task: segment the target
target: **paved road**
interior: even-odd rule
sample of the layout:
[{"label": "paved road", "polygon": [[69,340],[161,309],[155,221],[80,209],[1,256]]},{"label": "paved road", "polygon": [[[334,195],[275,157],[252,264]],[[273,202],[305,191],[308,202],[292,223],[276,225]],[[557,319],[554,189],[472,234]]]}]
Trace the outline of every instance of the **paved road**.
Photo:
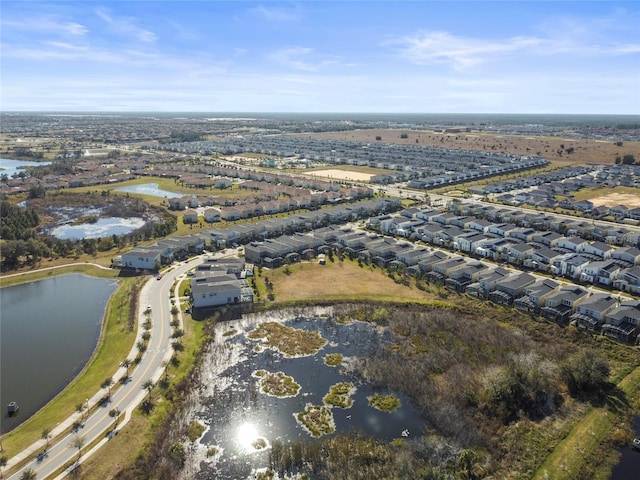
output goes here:
[{"label": "paved road", "polygon": [[[110,410],[118,408],[126,417],[119,422],[117,429],[122,428],[128,421],[132,412],[143,400],[147,393],[142,387],[146,380],[159,381],[164,369],[163,363],[172,357],[171,338],[171,295],[170,291],[175,279],[203,261],[200,256],[189,261],[174,266],[164,274],[161,280],[157,280],[153,276],[140,291],[138,316],[142,324],[147,316],[145,312],[147,305],[151,305],[151,336],[148,348],[140,364],[130,371],[130,380],[122,386],[114,389],[109,403],[102,407],[97,408],[76,433],[70,433],[48,447],[46,453],[30,461],[6,479],[18,480],[26,469],[31,469],[36,473],[38,479],[50,478],[63,468],[74,464],[78,458],[78,449],[74,445],[80,437],[86,446],[97,440],[101,441],[81,458],[86,458],[108,440],[113,433],[115,422],[109,415]],[[9,459],[7,469],[24,459],[44,450],[45,441],[41,440],[23,452]],[[63,431],[79,419],[78,413],[53,429],[52,436],[56,437],[57,433]],[[91,408],[106,394],[106,390],[101,390],[88,400]],[[121,367],[113,378],[116,382],[127,372]],[[128,357],[133,360],[138,352],[135,345]],[[62,478],[70,472],[68,468],[56,478]],[[143,330],[139,328],[137,342],[140,338]]]}]

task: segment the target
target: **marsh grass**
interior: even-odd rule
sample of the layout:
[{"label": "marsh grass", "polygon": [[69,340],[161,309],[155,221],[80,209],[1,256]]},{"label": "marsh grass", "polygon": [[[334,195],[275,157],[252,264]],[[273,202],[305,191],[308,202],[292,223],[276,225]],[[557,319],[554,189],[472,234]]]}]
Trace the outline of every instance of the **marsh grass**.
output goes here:
[{"label": "marsh grass", "polygon": [[262,340],[264,346],[278,351],[289,357],[306,356],[312,355],[316,353],[326,344],[326,339],[322,338],[318,331],[311,332],[286,326],[276,322],[267,322],[262,324],[248,334],[248,338],[255,340]]}]

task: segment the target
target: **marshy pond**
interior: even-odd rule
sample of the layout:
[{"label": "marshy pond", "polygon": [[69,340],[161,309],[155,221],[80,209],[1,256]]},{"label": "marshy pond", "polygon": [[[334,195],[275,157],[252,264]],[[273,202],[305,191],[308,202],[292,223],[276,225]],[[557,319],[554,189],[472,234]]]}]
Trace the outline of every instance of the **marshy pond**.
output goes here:
[{"label": "marshy pond", "polygon": [[363,322],[341,323],[334,320],[329,309],[298,314],[288,311],[243,316],[241,320],[220,323],[202,366],[201,383],[194,406],[189,413],[188,422],[197,421],[207,427],[200,439],[187,445],[187,461],[183,472],[184,478],[213,479],[240,479],[268,466],[268,455],[272,442],[312,442],[321,437],[352,432],[359,432],[386,441],[404,437],[419,437],[425,433],[426,428],[419,412],[406,397],[390,390],[377,388],[363,380],[352,367],[359,357],[369,356],[389,340],[388,334],[372,324]]}]

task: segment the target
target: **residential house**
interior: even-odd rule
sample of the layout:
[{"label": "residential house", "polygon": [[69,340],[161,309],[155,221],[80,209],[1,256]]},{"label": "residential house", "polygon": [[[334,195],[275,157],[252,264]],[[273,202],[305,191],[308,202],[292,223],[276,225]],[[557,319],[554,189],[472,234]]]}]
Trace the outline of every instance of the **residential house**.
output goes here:
[{"label": "residential house", "polygon": [[580,237],[564,237],[558,240],[556,246],[559,248],[564,248],[577,253],[588,244],[588,241]]},{"label": "residential house", "polygon": [[630,343],[637,339],[638,335],[638,327],[640,323],[640,302],[633,300],[626,300],[620,304],[606,315],[604,324],[601,331],[606,335],[610,336],[622,341]]},{"label": "residential house", "polygon": [[506,278],[512,274],[512,272],[502,267],[497,267],[481,273],[478,277],[477,282],[472,283],[466,287],[465,292],[471,295],[483,298],[488,298],[489,293],[494,290],[497,282]]},{"label": "residential house", "polygon": [[512,275],[496,282],[494,290],[489,293],[489,298],[492,302],[507,305],[511,305],[515,299],[521,296],[525,288],[536,281],[536,277],[527,273],[522,273],[518,275]]},{"label": "residential house", "polygon": [[466,266],[454,270],[449,273],[449,277],[445,281],[445,286],[448,288],[458,292],[464,292],[467,286],[476,281],[481,273],[486,271],[490,268],[487,264],[480,262],[468,262]]},{"label": "residential house", "polygon": [[454,257],[445,259],[435,263],[431,266],[431,270],[427,275],[427,280],[432,283],[444,284],[447,277],[449,277],[454,270],[461,268],[467,265],[467,263],[464,258],[455,255]]},{"label": "residential house", "polygon": [[605,320],[606,315],[619,305],[619,300],[611,295],[604,293],[595,293],[583,301],[577,306],[576,311],[569,319],[575,322],[578,327],[592,331],[599,331]]},{"label": "residential house", "polygon": [[219,210],[215,208],[206,208],[204,211],[204,217],[205,221],[211,223],[215,222],[219,222],[221,221],[221,217],[220,210]]},{"label": "residential house", "polygon": [[609,259],[615,248],[603,242],[599,241],[595,241],[593,242],[580,244],[577,252],[587,254],[594,255],[602,259]]},{"label": "residential house", "polygon": [[547,297],[544,307],[541,308],[542,315],[546,318],[552,319],[562,324],[568,324],[570,317],[574,312],[578,304],[589,296],[589,292],[585,289],[577,285],[563,286],[560,290]]},{"label": "residential house", "polygon": [[436,250],[431,255],[420,260],[418,263],[420,270],[424,275],[431,271],[432,267],[435,263],[439,262],[444,259],[449,258],[449,255],[442,251]]},{"label": "residential house", "polygon": [[534,313],[538,313],[547,298],[559,289],[560,285],[558,282],[550,279],[540,279],[533,284],[526,287],[522,296],[513,301],[514,308]]},{"label": "residential house", "polygon": [[629,264],[632,266],[640,263],[640,249],[633,247],[620,247],[611,252],[611,260],[619,260]]},{"label": "residential house", "polygon": [[621,268],[614,260],[604,260],[590,263],[583,268],[580,274],[580,280],[584,282],[588,282],[593,284],[612,285],[616,279],[621,269]]},{"label": "residential house", "polygon": [[613,287],[619,290],[634,294],[640,294],[640,266],[635,266],[630,268],[622,270],[618,273],[618,277],[614,280]]},{"label": "residential house", "polygon": [[148,247],[136,247],[120,256],[119,262],[123,267],[147,270],[156,270],[164,263],[168,263],[164,260],[172,258],[172,252],[165,247],[155,246]]},{"label": "residential house", "polygon": [[540,247],[542,248],[535,249],[524,262],[523,266],[546,272],[550,270],[551,266],[562,254],[551,248],[545,247]]},{"label": "residential house", "polygon": [[555,275],[559,275],[574,279],[578,279],[582,271],[591,261],[587,258],[575,253],[568,253],[556,258],[556,259],[551,267],[551,272]]},{"label": "residential house", "polygon": [[198,211],[194,209],[188,209],[184,212],[183,217],[183,222],[186,224],[194,224],[198,223]]},{"label": "residential house", "polygon": [[543,231],[541,232],[537,232],[531,236],[532,242],[536,242],[547,247],[552,248],[556,246],[558,242],[563,236],[557,232],[547,231]]},{"label": "residential house", "polygon": [[471,232],[463,233],[454,237],[454,242],[453,244],[454,248],[467,253],[474,253],[478,247],[484,242],[490,239],[487,235],[475,231]]},{"label": "residential house", "polygon": [[193,308],[202,308],[241,303],[242,297],[242,286],[240,281],[236,275],[212,271],[207,276],[200,276],[192,278],[190,284],[192,302]]},{"label": "residential house", "polygon": [[522,265],[526,259],[528,259],[535,251],[534,245],[523,243],[509,246],[506,252],[508,262],[512,264],[518,265]]}]

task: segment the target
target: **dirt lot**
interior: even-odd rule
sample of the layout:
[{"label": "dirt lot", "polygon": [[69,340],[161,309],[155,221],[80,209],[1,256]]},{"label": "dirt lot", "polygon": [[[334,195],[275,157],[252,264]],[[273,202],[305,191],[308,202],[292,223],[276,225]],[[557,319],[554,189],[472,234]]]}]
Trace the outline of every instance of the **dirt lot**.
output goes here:
[{"label": "dirt lot", "polygon": [[594,206],[599,206],[604,205],[610,207],[619,205],[623,205],[629,208],[633,208],[640,207],[640,194],[624,193],[613,193],[605,195],[590,199]]},{"label": "dirt lot", "polygon": [[[342,132],[329,132],[312,135],[319,138],[376,143],[376,136],[381,136],[381,143],[413,144],[452,148],[493,151],[525,155],[539,155],[551,161],[570,163],[613,164],[616,157],[631,153],[640,162],[640,142],[624,142],[621,147],[615,145],[614,141],[564,139],[556,137],[535,137],[515,135],[498,135],[476,132],[452,134],[436,133],[431,131],[393,130],[382,129],[378,130],[361,130]],[[404,132],[409,137],[405,139],[400,138]],[[570,154],[565,151],[571,148],[575,149]]]},{"label": "dirt lot", "polygon": [[310,175],[313,175],[328,178],[338,179],[345,180],[368,181],[373,174],[364,173],[356,171],[347,170],[331,169],[327,169],[323,170],[317,170],[306,172]]}]

